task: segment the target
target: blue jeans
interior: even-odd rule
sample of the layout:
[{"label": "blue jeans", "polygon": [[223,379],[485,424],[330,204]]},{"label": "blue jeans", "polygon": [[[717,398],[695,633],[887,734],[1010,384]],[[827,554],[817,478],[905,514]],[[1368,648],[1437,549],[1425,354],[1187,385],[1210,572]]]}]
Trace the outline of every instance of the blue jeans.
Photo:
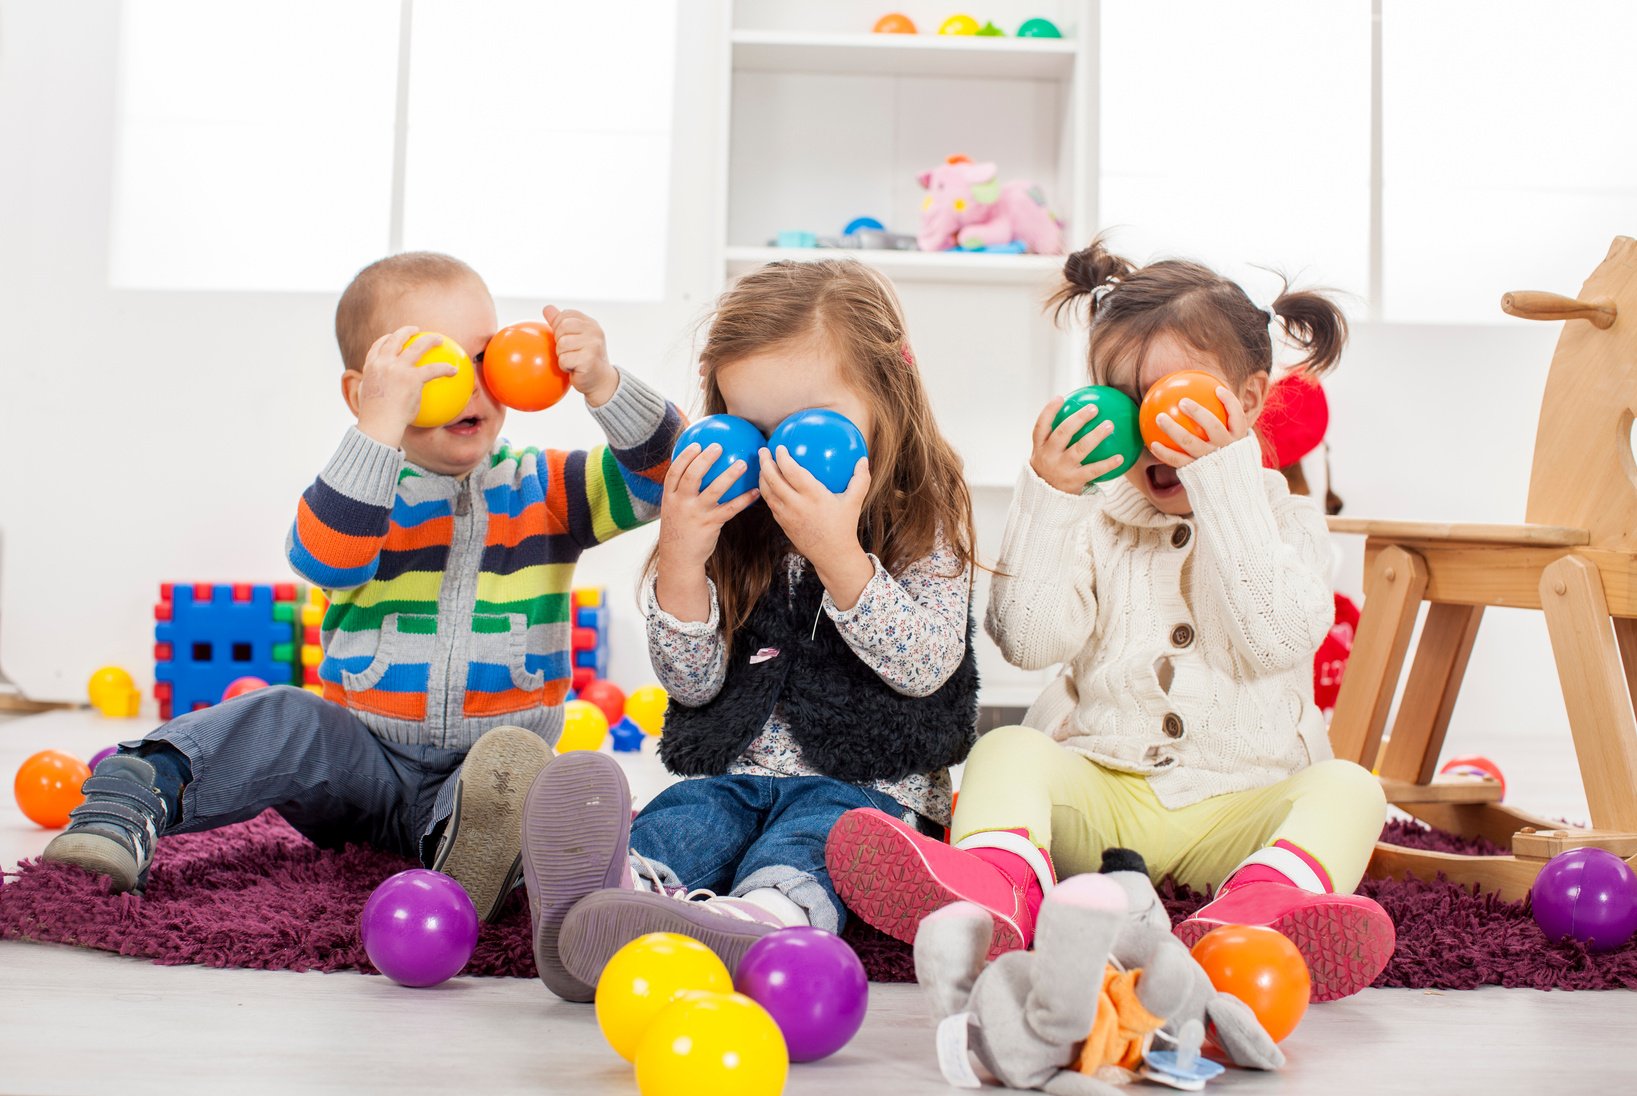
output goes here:
[{"label": "blue jeans", "polygon": [[839,932],[847,915],[832,886],[825,862],[825,841],[843,812],[870,806],[900,818],[908,814],[904,806],[881,792],[822,776],[783,777],[727,775],[685,780],[668,788],[651,802],[632,823],[631,848],[662,871],[660,883],[739,896],[761,888],[775,888],[806,910],[813,925]]}]

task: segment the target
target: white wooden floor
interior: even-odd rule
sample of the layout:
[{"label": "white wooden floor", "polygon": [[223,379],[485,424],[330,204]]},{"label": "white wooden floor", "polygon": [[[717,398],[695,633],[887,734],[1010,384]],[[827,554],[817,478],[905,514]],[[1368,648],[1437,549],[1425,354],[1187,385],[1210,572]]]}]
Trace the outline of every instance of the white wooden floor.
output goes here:
[{"label": "white wooden floor", "polygon": [[[0,1093],[355,1092],[484,1092],[636,1093],[630,1070],[602,1043],[589,1007],[561,1003],[536,982],[461,978],[435,990],[404,990],[378,977],[164,968],[103,953],[0,941]],[[1637,1081],[1637,993],[1460,992],[1380,991],[1313,1008],[1284,1046],[1291,1063],[1281,1074],[1230,1073],[1210,1088],[1221,1093],[1554,1093],[1629,1092]],[[915,986],[874,986],[867,1026],[849,1047],[829,1061],[793,1067],[788,1092],[910,1095],[948,1093],[934,1063],[932,1029]],[[56,713],[0,723],[0,777],[35,750],[55,746],[86,757],[104,744],[146,731],[148,723],[105,721],[87,713]],[[1507,762],[1540,797],[1517,800],[1547,812],[1583,817],[1570,763],[1560,757],[1520,758],[1515,742]],[[23,820],[8,794],[0,803],[0,866],[37,853],[51,836]],[[630,769],[638,798],[650,795],[664,780],[650,760]]]}]

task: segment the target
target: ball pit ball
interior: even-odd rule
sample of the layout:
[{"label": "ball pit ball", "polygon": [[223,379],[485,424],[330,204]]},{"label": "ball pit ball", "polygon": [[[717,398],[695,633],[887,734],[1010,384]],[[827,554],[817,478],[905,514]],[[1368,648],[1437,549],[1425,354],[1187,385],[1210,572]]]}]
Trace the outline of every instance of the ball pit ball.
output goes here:
[{"label": "ball pit ball", "polygon": [[92,756],[88,763],[89,770],[94,773],[98,765],[105,759],[115,754],[119,751],[117,746],[108,746],[99,751]]},{"label": "ball pit ball", "polygon": [[778,425],[768,439],[767,448],[775,457],[782,446],[793,459],[833,493],[840,494],[846,491],[859,460],[868,456],[864,436],[851,421],[839,413],[825,409],[808,409],[791,415]]},{"label": "ball pit ball", "polygon": [[1027,20],[1018,28],[1017,37],[1024,38],[1048,38],[1057,39],[1062,37],[1060,30],[1052,21],[1042,18],[1032,18]]},{"label": "ball pit ball", "polygon": [[873,26],[873,33],[890,34],[914,34],[918,31],[913,21],[906,15],[899,13],[889,13],[879,18]]},{"label": "ball pit ball", "polygon": [[522,411],[538,411],[551,407],[561,400],[571,386],[569,376],[558,364],[554,334],[550,326],[542,322],[524,322],[506,326],[491,337],[484,351],[482,366],[485,385],[498,401],[507,406]]},{"label": "ball pit ball", "polygon": [[661,734],[668,705],[668,694],[663,687],[653,684],[635,689],[626,700],[625,713],[648,735],[657,737]]},{"label": "ball pit ball", "polygon": [[783,1092],[789,1070],[789,1059],[781,1032],[766,1010],[746,996],[736,993],[691,993],[667,1006],[654,1020],[640,1044],[635,1057],[637,1087],[642,1096],[776,1096]]},{"label": "ball pit ball", "polygon": [[1637,931],[1637,873],[1619,856],[1599,848],[1579,848],[1563,852],[1548,862],[1534,881],[1530,895],[1533,917],[1547,938],[1555,942],[1571,937],[1584,943],[1590,952],[1603,952],[1622,948]]},{"label": "ball pit ball", "polygon": [[71,811],[85,801],[82,786],[92,773],[85,763],[72,755],[56,750],[46,750],[31,755],[21,764],[14,781],[14,795],[23,815],[45,829],[60,829],[68,825]]},{"label": "ball pit ball", "polygon": [[1211,931],[1197,941],[1191,951],[1218,991],[1231,994],[1249,1006],[1266,1032],[1277,1043],[1295,1030],[1308,1006],[1311,992],[1310,972],[1300,952],[1286,936],[1271,928],[1260,926],[1228,925]]},{"label": "ball pit ball", "polygon": [[441,427],[459,418],[471,399],[476,387],[476,375],[470,358],[455,340],[430,332],[420,332],[405,343],[410,346],[439,337],[443,341],[425,350],[417,361],[417,366],[444,364],[455,366],[455,375],[432,379],[422,386],[419,411],[411,424],[417,427]]},{"label": "ball pit ball", "polygon": [[1215,390],[1224,385],[1222,379],[1206,372],[1189,370],[1173,373],[1161,378],[1146,392],[1139,409],[1140,434],[1146,445],[1157,443],[1180,452],[1169,436],[1159,426],[1157,420],[1161,413],[1167,414],[1188,432],[1203,440],[1207,437],[1204,428],[1179,409],[1182,400],[1191,399],[1226,424],[1227,410]]},{"label": "ball pit ball", "polygon": [[1088,405],[1096,405],[1097,415],[1069,439],[1072,446],[1105,421],[1112,421],[1115,429],[1082,460],[1082,465],[1089,465],[1119,454],[1123,459],[1117,467],[1098,476],[1094,482],[1101,482],[1121,476],[1131,469],[1144,446],[1138,426],[1138,406],[1129,396],[1115,388],[1104,386],[1085,386],[1068,394],[1052,422],[1052,429]]},{"label": "ball pit ball", "polygon": [[393,875],[379,885],[367,900],[360,918],[361,941],[372,964],[391,980],[406,987],[421,988],[437,985],[458,974],[471,957],[477,942],[479,926],[476,910],[465,890],[450,875],[423,869],[413,869]]},{"label": "ball pit ball", "polygon": [[579,692],[579,699],[591,703],[601,710],[610,726],[618,723],[625,713],[626,698],[618,686],[606,680],[599,679],[591,682]]},{"label": "ball pit ball", "polygon": [[231,700],[251,692],[269,687],[269,683],[262,679],[252,676],[245,676],[233,680],[225,689],[222,696],[223,701]]},{"label": "ball pit ball", "polygon": [[804,1062],[825,1058],[841,1049],[854,1037],[864,1022],[868,1001],[868,982],[864,968],[854,950],[837,935],[814,926],[781,929],[758,940],[745,954],[734,976],[734,988],[764,1007],[778,1025],[786,1043],[791,1061]]},{"label": "ball pit ball", "polygon": [[625,1060],[634,1062],[642,1039],[659,1014],[682,994],[699,991],[722,994],[732,992],[732,980],[723,961],[703,943],[675,933],[650,933],[628,943],[613,954],[597,981],[594,1010],[600,1030],[613,1049]]},{"label": "ball pit ball", "polygon": [[559,754],[577,750],[595,751],[599,749],[609,729],[608,721],[603,711],[595,704],[585,699],[577,699],[565,702],[564,727],[555,748]]},{"label": "ball pit ball", "polygon": [[1489,758],[1478,755],[1463,755],[1451,759],[1439,768],[1440,774],[1479,775],[1488,777],[1498,782],[1503,799],[1506,791],[1506,781],[1500,768]]},{"label": "ball pit ball", "polygon": [[941,25],[938,34],[943,35],[968,36],[977,34],[980,26],[976,19],[966,14],[956,14],[947,18]]},{"label": "ball pit ball", "polygon": [[722,452],[701,480],[700,489],[705,490],[737,460],[745,463],[744,471],[722,496],[719,502],[727,503],[758,486],[760,470],[758,454],[765,441],[759,429],[746,420],[730,415],[718,414],[704,417],[692,423],[681,432],[673,449],[673,460],[691,444],[698,444],[702,450],[713,444],[721,445]]}]

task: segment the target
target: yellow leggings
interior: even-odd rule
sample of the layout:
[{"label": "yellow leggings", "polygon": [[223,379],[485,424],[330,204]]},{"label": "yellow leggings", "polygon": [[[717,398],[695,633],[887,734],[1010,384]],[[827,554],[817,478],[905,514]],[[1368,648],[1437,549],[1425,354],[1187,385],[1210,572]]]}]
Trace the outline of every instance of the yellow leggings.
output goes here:
[{"label": "yellow leggings", "polygon": [[1013,725],[982,735],[966,763],[950,836],[955,843],[987,831],[1025,829],[1034,844],[1048,850],[1059,878],[1098,870],[1105,847],[1128,847],[1142,854],[1156,882],[1169,873],[1192,888],[1220,884],[1248,857],[1282,840],[1299,848],[1325,868],[1336,893],[1352,893],[1362,876],[1385,819],[1385,801],[1378,780],[1356,763],[1324,760],[1268,787],[1216,796],[1174,811],[1161,805],[1144,776],[1109,770],[1031,728]]}]

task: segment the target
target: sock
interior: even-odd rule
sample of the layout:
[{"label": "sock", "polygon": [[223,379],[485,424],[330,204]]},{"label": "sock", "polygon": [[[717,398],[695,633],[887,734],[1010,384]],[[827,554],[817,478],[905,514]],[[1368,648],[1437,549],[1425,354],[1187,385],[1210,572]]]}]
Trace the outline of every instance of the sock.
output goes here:
[{"label": "sock", "polygon": [[1334,888],[1329,875],[1320,862],[1298,846],[1283,838],[1249,856],[1231,874],[1218,890],[1221,894],[1239,886],[1256,882],[1280,882],[1311,893],[1332,893]]},{"label": "sock", "polygon": [[811,919],[807,911],[782,892],[774,888],[758,888],[738,897],[743,901],[751,903],[764,910],[788,927],[803,927],[811,925]]},{"label": "sock", "polygon": [[170,828],[180,824],[182,815],[181,807],[182,791],[192,780],[191,764],[186,756],[169,743],[161,742],[145,742],[135,753],[152,765],[155,771],[155,785],[166,806],[166,816],[162,830]]}]

